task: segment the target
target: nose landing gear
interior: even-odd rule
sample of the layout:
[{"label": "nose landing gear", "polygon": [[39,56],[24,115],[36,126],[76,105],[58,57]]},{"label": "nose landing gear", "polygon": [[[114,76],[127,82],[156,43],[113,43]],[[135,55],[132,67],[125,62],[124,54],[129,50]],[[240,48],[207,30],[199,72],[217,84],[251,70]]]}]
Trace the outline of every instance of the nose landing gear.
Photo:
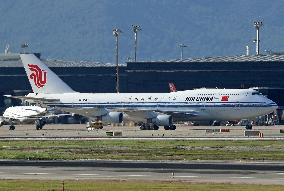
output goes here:
[{"label": "nose landing gear", "polygon": [[36,130],[41,130],[46,123],[47,122],[43,119],[39,119],[35,121]]}]

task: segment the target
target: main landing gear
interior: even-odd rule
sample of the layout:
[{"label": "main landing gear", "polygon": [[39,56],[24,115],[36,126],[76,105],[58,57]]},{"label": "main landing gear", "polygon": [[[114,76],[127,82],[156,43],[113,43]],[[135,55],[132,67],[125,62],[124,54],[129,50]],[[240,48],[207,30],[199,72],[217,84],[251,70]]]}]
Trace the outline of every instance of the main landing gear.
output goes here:
[{"label": "main landing gear", "polygon": [[251,130],[252,128],[252,124],[248,124],[244,127],[248,130]]},{"label": "main landing gear", "polygon": [[9,130],[15,130],[15,126],[13,120],[10,119],[9,122]]},{"label": "main landing gear", "polygon": [[168,126],[164,126],[164,129],[167,130],[175,130],[176,128],[176,126],[175,125],[172,125]]},{"label": "main landing gear", "polygon": [[36,130],[41,130],[46,123],[47,122],[43,119],[39,119],[35,121]]},{"label": "main landing gear", "polygon": [[9,127],[9,130],[15,130],[15,127],[12,123]]},{"label": "main landing gear", "polygon": [[140,129],[143,130],[158,130],[159,128],[159,126],[155,124],[151,123],[143,123],[140,125]]},{"label": "main landing gear", "polygon": [[[158,130],[159,128],[159,126],[155,124],[151,123],[143,123],[140,125],[140,129],[143,130]],[[168,126],[164,126],[164,129],[167,130],[175,130],[176,128],[176,126],[175,125],[172,125]]]}]

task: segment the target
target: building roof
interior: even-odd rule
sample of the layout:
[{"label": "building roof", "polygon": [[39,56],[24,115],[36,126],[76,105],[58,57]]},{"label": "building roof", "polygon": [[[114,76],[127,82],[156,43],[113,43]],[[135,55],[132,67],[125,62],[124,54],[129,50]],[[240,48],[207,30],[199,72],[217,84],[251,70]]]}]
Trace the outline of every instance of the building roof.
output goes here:
[{"label": "building roof", "polygon": [[[146,61],[138,61],[138,63],[170,63],[175,62],[180,63],[184,63],[191,62],[189,63],[200,62],[229,62],[227,63],[234,62],[284,62],[284,54],[269,54],[267,55],[253,55],[245,56],[247,55],[233,56],[223,56],[211,57],[191,58],[187,58],[182,60],[178,59],[168,60]],[[53,59],[48,59],[44,60],[43,58],[43,62],[44,62],[50,67],[113,67],[116,65],[112,63],[102,63],[91,61],[72,61]],[[10,53],[8,54],[0,54],[0,67],[22,67],[22,62],[21,64],[19,54],[15,53]],[[126,66],[123,64],[121,64],[121,66]],[[136,63],[134,62],[127,62],[130,63]]]},{"label": "building roof", "polygon": [[252,55],[246,56],[248,55],[227,56],[208,57],[194,58],[186,58],[182,60],[179,59],[167,60],[149,61],[152,62],[272,62],[277,61],[284,62],[284,54],[269,54],[267,55]]},{"label": "building roof", "polygon": [[[101,63],[92,61],[72,61],[53,59],[42,59],[42,61],[48,65],[50,67],[112,67],[115,65],[111,63]],[[7,54],[0,54],[0,67],[23,67],[23,66],[20,60],[20,55],[16,53],[11,53]]]}]

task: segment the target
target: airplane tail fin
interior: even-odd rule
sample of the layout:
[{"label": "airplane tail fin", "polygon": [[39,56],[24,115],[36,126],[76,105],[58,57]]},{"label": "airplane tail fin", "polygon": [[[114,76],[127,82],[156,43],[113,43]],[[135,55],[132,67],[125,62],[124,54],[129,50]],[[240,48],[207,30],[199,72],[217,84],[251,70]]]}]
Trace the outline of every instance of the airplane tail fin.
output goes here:
[{"label": "airplane tail fin", "polygon": [[63,81],[52,71],[38,58],[33,54],[20,54],[21,59],[23,64],[30,83],[33,91],[35,93],[43,93],[47,94],[58,93],[69,93],[76,92],[73,90]]}]

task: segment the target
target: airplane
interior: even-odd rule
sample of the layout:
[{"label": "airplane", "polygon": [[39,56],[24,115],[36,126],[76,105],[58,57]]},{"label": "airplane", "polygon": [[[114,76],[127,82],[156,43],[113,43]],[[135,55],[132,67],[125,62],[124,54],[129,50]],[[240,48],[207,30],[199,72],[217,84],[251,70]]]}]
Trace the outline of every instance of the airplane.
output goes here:
[{"label": "airplane", "polygon": [[72,89],[51,70],[33,54],[21,54],[20,56],[30,83],[33,91],[34,92],[22,97],[26,100],[38,101],[50,107],[60,108],[61,110],[70,112],[85,116],[89,118],[91,124],[98,124],[102,127],[100,122],[109,123],[120,123],[126,118],[141,122],[140,130],[156,130],[163,125],[165,130],[175,130],[176,126],[173,124],[172,113],[184,113],[188,115],[190,121],[195,120],[218,120],[222,121],[246,119],[264,115],[272,112],[277,109],[277,104],[254,89],[208,89],[204,88],[166,93],[83,93],[77,92]]},{"label": "airplane", "polygon": [[43,119],[47,112],[47,108],[43,108],[38,106],[12,106],[14,107],[10,107],[5,110],[2,117],[0,117],[0,126],[4,125],[5,124],[9,124],[9,129],[11,130],[15,130],[15,124],[22,123],[28,123],[35,122],[37,130],[42,129],[45,124],[45,120]]},{"label": "airplane", "polygon": [[73,114],[60,113],[56,114],[52,113],[55,112],[46,108],[34,105],[29,105],[31,106],[15,106],[9,107],[4,111],[3,116],[0,116],[0,127],[4,125],[4,124],[8,124],[9,126],[9,130],[15,130],[15,125],[18,124],[26,124],[35,123],[36,130],[41,130],[44,126],[46,123],[47,119],[52,119],[56,117],[67,116],[73,116]]}]

